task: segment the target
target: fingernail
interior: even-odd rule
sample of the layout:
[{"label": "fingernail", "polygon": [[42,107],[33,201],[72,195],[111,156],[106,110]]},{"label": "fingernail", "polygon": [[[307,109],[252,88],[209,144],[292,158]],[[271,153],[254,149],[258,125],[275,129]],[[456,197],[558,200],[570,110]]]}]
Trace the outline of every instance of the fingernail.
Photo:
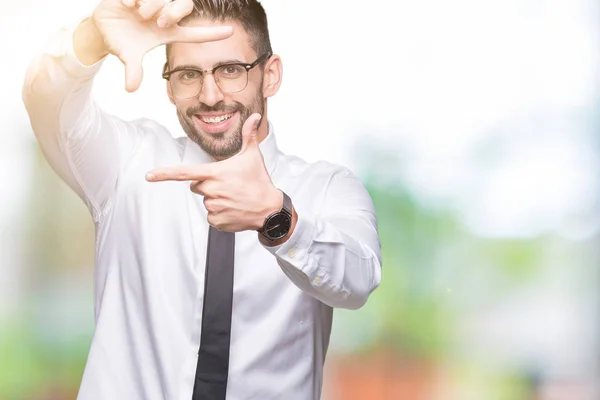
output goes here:
[{"label": "fingernail", "polygon": [[166,18],[164,17],[159,17],[159,20],[158,18],[157,23],[158,27],[163,28],[167,27],[167,25],[168,23]]},{"label": "fingernail", "polygon": [[156,176],[152,173],[147,173],[146,176],[146,180],[153,180],[155,177]]}]

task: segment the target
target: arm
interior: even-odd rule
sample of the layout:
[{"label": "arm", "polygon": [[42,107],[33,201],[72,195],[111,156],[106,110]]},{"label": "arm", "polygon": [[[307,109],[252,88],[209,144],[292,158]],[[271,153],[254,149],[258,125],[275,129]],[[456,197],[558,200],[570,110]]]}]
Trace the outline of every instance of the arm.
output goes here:
[{"label": "arm", "polygon": [[[376,216],[371,198],[359,179],[345,169],[333,174],[326,183],[326,189],[323,202],[316,215],[309,215],[301,209],[292,209],[293,218],[290,233],[280,241],[267,243],[260,233],[256,233],[259,241],[276,259],[283,271],[299,288],[331,307],[357,309],[365,304],[370,293],[379,285],[381,278],[381,259]],[[260,229],[268,215],[281,209],[283,197],[281,193],[273,184],[266,168],[257,139],[257,122],[261,115],[253,114],[245,122],[242,129],[242,148],[237,154],[225,160],[190,166],[185,165],[156,168],[147,174],[146,179],[151,182],[172,181],[192,181],[190,189],[203,197],[209,224],[222,231],[235,232]]]},{"label": "arm", "polygon": [[132,153],[139,135],[134,126],[102,111],[91,97],[93,80],[100,68],[107,53],[101,38],[91,21],[86,19],[74,28],[62,30],[54,39],[51,46],[32,63],[27,71],[22,94],[34,134],[49,164],[57,173],[86,203],[96,220],[100,216],[112,193],[124,162]]},{"label": "arm", "polygon": [[331,307],[357,309],[365,304],[369,295],[379,286],[381,279],[381,264],[380,245],[377,230],[377,221],[372,200],[361,182],[346,169],[335,174],[330,180],[321,214],[315,217],[294,212],[292,229],[283,242],[270,247],[262,240],[263,245],[275,256],[284,273],[301,289]]}]

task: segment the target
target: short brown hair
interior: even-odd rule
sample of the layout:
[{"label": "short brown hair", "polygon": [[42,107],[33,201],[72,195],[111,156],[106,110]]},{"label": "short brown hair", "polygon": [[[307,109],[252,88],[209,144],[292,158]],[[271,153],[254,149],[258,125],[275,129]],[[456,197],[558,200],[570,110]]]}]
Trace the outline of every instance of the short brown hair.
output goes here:
[{"label": "short brown hair", "polygon": [[[258,57],[266,53],[272,53],[272,49],[270,40],[267,17],[264,9],[258,0],[193,0],[194,10],[187,16],[180,21],[180,25],[185,25],[188,21],[199,18],[205,18],[214,21],[236,21],[244,28],[250,39],[250,45],[256,53]],[[166,49],[167,63],[168,61],[170,45],[166,45]]]}]

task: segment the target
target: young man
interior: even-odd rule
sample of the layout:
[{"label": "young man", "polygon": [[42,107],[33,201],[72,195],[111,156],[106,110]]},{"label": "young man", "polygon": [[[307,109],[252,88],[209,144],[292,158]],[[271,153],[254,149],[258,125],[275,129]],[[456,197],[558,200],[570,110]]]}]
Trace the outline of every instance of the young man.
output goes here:
[{"label": "young man", "polygon": [[[320,398],[323,367],[330,336],[333,308],[359,309],[381,280],[380,248],[374,206],[362,183],[347,169],[327,162],[309,163],[279,151],[267,113],[267,99],[277,93],[282,77],[282,61],[271,49],[265,12],[257,0],[177,0],[167,4],[162,0],[104,0],[90,17],[59,34],[54,45],[29,68],[23,92],[32,127],[49,163],[86,204],[96,225],[95,313],[96,327],[78,397],[82,400],[171,400],[212,399],[303,400]],[[125,64],[127,91],[136,90],[142,80],[141,60],[150,49],[167,44],[165,72],[168,99],[173,103],[186,136],[177,140],[162,126],[149,119],[126,121],[102,111],[90,96],[94,78],[108,54],[116,55]],[[319,129],[307,123],[306,129]]]}]

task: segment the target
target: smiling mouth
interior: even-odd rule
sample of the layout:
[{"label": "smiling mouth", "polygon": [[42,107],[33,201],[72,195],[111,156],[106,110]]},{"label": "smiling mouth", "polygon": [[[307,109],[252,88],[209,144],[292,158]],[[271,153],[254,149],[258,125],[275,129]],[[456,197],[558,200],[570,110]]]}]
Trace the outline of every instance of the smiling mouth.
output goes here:
[{"label": "smiling mouth", "polygon": [[222,115],[218,116],[214,116],[208,117],[209,116],[196,115],[196,117],[200,119],[203,122],[209,124],[217,124],[225,121],[228,120],[233,117],[234,113],[229,113]]}]

